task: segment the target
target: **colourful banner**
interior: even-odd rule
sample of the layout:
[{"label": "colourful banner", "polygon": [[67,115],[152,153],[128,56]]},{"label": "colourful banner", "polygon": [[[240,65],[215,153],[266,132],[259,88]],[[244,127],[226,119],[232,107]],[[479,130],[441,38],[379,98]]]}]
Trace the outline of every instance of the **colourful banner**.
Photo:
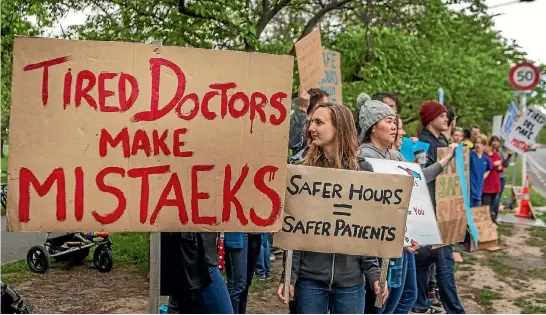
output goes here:
[{"label": "colourful banner", "polygon": [[458,174],[463,197],[464,201],[464,204],[467,216],[468,224],[472,238],[476,246],[478,246],[478,231],[473,219],[471,210],[466,177],[465,173],[463,149],[463,144],[459,144],[455,152],[456,166]]}]

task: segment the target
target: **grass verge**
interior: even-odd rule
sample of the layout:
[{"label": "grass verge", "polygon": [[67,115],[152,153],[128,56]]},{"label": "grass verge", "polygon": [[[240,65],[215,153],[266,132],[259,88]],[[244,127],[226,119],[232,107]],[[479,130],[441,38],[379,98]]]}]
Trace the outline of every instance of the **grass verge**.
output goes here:
[{"label": "grass verge", "polygon": [[524,314],[545,314],[546,312],[546,307],[534,304],[529,298],[525,297],[519,297],[513,304],[521,308],[521,313]]},{"label": "grass verge", "polygon": [[[135,265],[140,275],[145,276],[147,275],[149,268],[149,233],[127,232],[123,233],[112,233],[110,237],[113,243],[112,248],[114,256],[114,267],[126,264]],[[2,281],[11,285],[16,286],[24,282],[40,276],[42,276],[31,272],[25,260],[8,263],[1,266],[0,270]],[[51,267],[56,268],[68,268],[66,264],[54,263],[52,260]],[[85,262],[92,262],[92,259],[94,250],[91,251]]]},{"label": "grass verge", "polygon": [[502,298],[501,294],[495,291],[493,291],[489,289],[484,288],[482,289],[474,289],[473,293],[474,297],[474,299],[479,305],[483,307],[485,313],[490,314],[496,312],[493,308],[493,300],[503,299]]},{"label": "grass verge", "polygon": [[[546,206],[546,199],[534,189],[533,189],[531,185],[530,198],[531,204],[535,207],[541,207]],[[515,166],[516,168],[516,186],[520,186],[522,182],[521,174],[522,170],[521,167],[522,163],[522,159],[518,158]],[[505,169],[506,181],[507,186],[512,184],[512,179],[514,170],[514,166],[510,166]],[[502,196],[502,200],[507,198],[511,198],[512,193],[511,189],[505,189]]]}]

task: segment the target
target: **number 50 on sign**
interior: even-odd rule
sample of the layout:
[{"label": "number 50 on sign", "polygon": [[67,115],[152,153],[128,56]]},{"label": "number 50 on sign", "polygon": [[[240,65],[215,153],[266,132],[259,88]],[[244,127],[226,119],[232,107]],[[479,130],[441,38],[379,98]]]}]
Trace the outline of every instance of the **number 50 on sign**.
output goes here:
[{"label": "number 50 on sign", "polygon": [[540,80],[540,72],[538,68],[530,63],[524,62],[518,64],[511,68],[509,75],[509,80],[511,85],[517,90],[523,91],[528,90],[534,89]]}]

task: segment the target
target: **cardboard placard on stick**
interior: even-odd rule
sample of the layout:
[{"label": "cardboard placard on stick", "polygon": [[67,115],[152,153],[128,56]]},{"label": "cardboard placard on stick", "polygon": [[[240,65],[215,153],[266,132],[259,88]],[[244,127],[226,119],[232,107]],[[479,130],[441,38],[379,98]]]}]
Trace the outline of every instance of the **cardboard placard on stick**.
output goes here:
[{"label": "cardboard placard on stick", "polygon": [[479,235],[478,247],[475,246],[473,241],[469,250],[473,251],[481,249],[494,250],[500,249],[498,242],[498,235],[497,230],[491,218],[490,210],[490,206],[481,206],[479,207],[472,207],[471,209],[474,221],[476,225]]},{"label": "cardboard placard on stick", "polygon": [[[436,200],[436,215],[437,221],[444,245],[452,244],[464,241],[466,229],[468,223],[462,191],[459,178],[457,171],[455,158],[450,161],[443,171],[436,179],[436,190],[435,194]],[[465,177],[469,180],[469,152],[467,147],[463,150],[465,164],[464,162]],[[448,148],[438,148],[437,153],[437,160],[440,160],[448,154]]]},{"label": "cardboard placard on stick", "polygon": [[9,175],[8,218],[10,231],[239,231],[272,232],[281,229],[286,170],[286,145],[288,136],[293,57],[267,54],[170,47],[136,43],[85,41],[16,37],[14,48]]},{"label": "cardboard placard on stick", "polygon": [[315,29],[314,30],[295,44],[295,48],[300,82],[300,88],[307,90],[311,88],[318,88],[324,75],[324,66],[322,54],[323,50],[321,44],[320,30]]},{"label": "cardboard placard on stick", "polygon": [[322,55],[324,67],[324,75],[321,80],[320,89],[328,93],[330,102],[343,104],[342,91],[342,84],[341,61],[341,55],[339,52],[326,49],[324,49]]},{"label": "cardboard placard on stick", "polygon": [[275,248],[331,253],[388,257],[400,257],[402,253],[408,206],[411,198],[413,180],[410,176],[386,174],[294,165],[289,165],[286,186],[285,213],[282,230],[274,236]]}]

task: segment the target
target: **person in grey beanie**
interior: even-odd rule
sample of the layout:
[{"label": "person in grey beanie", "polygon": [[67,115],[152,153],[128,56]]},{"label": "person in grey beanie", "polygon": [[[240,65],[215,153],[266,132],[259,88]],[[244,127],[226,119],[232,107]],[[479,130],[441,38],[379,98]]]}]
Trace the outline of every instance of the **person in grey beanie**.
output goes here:
[{"label": "person in grey beanie", "polygon": [[[357,99],[358,118],[358,122],[360,129],[360,134],[359,138],[361,142],[358,157],[367,158],[388,159],[398,161],[405,161],[402,155],[392,147],[399,135],[404,130],[397,125],[399,118],[391,107],[381,101],[373,100],[366,94],[362,92]],[[396,313],[408,313],[417,298],[417,287],[415,267],[415,257],[413,253],[419,247],[418,243],[412,240],[412,246],[404,249],[403,256],[403,280],[401,288],[392,288],[390,297],[382,310],[373,309],[369,309],[368,312],[389,314]],[[424,175],[427,181],[432,181],[440,174],[451,159],[453,155],[452,154],[447,157],[423,170]],[[373,300],[373,294],[368,294],[367,300]]]}]

